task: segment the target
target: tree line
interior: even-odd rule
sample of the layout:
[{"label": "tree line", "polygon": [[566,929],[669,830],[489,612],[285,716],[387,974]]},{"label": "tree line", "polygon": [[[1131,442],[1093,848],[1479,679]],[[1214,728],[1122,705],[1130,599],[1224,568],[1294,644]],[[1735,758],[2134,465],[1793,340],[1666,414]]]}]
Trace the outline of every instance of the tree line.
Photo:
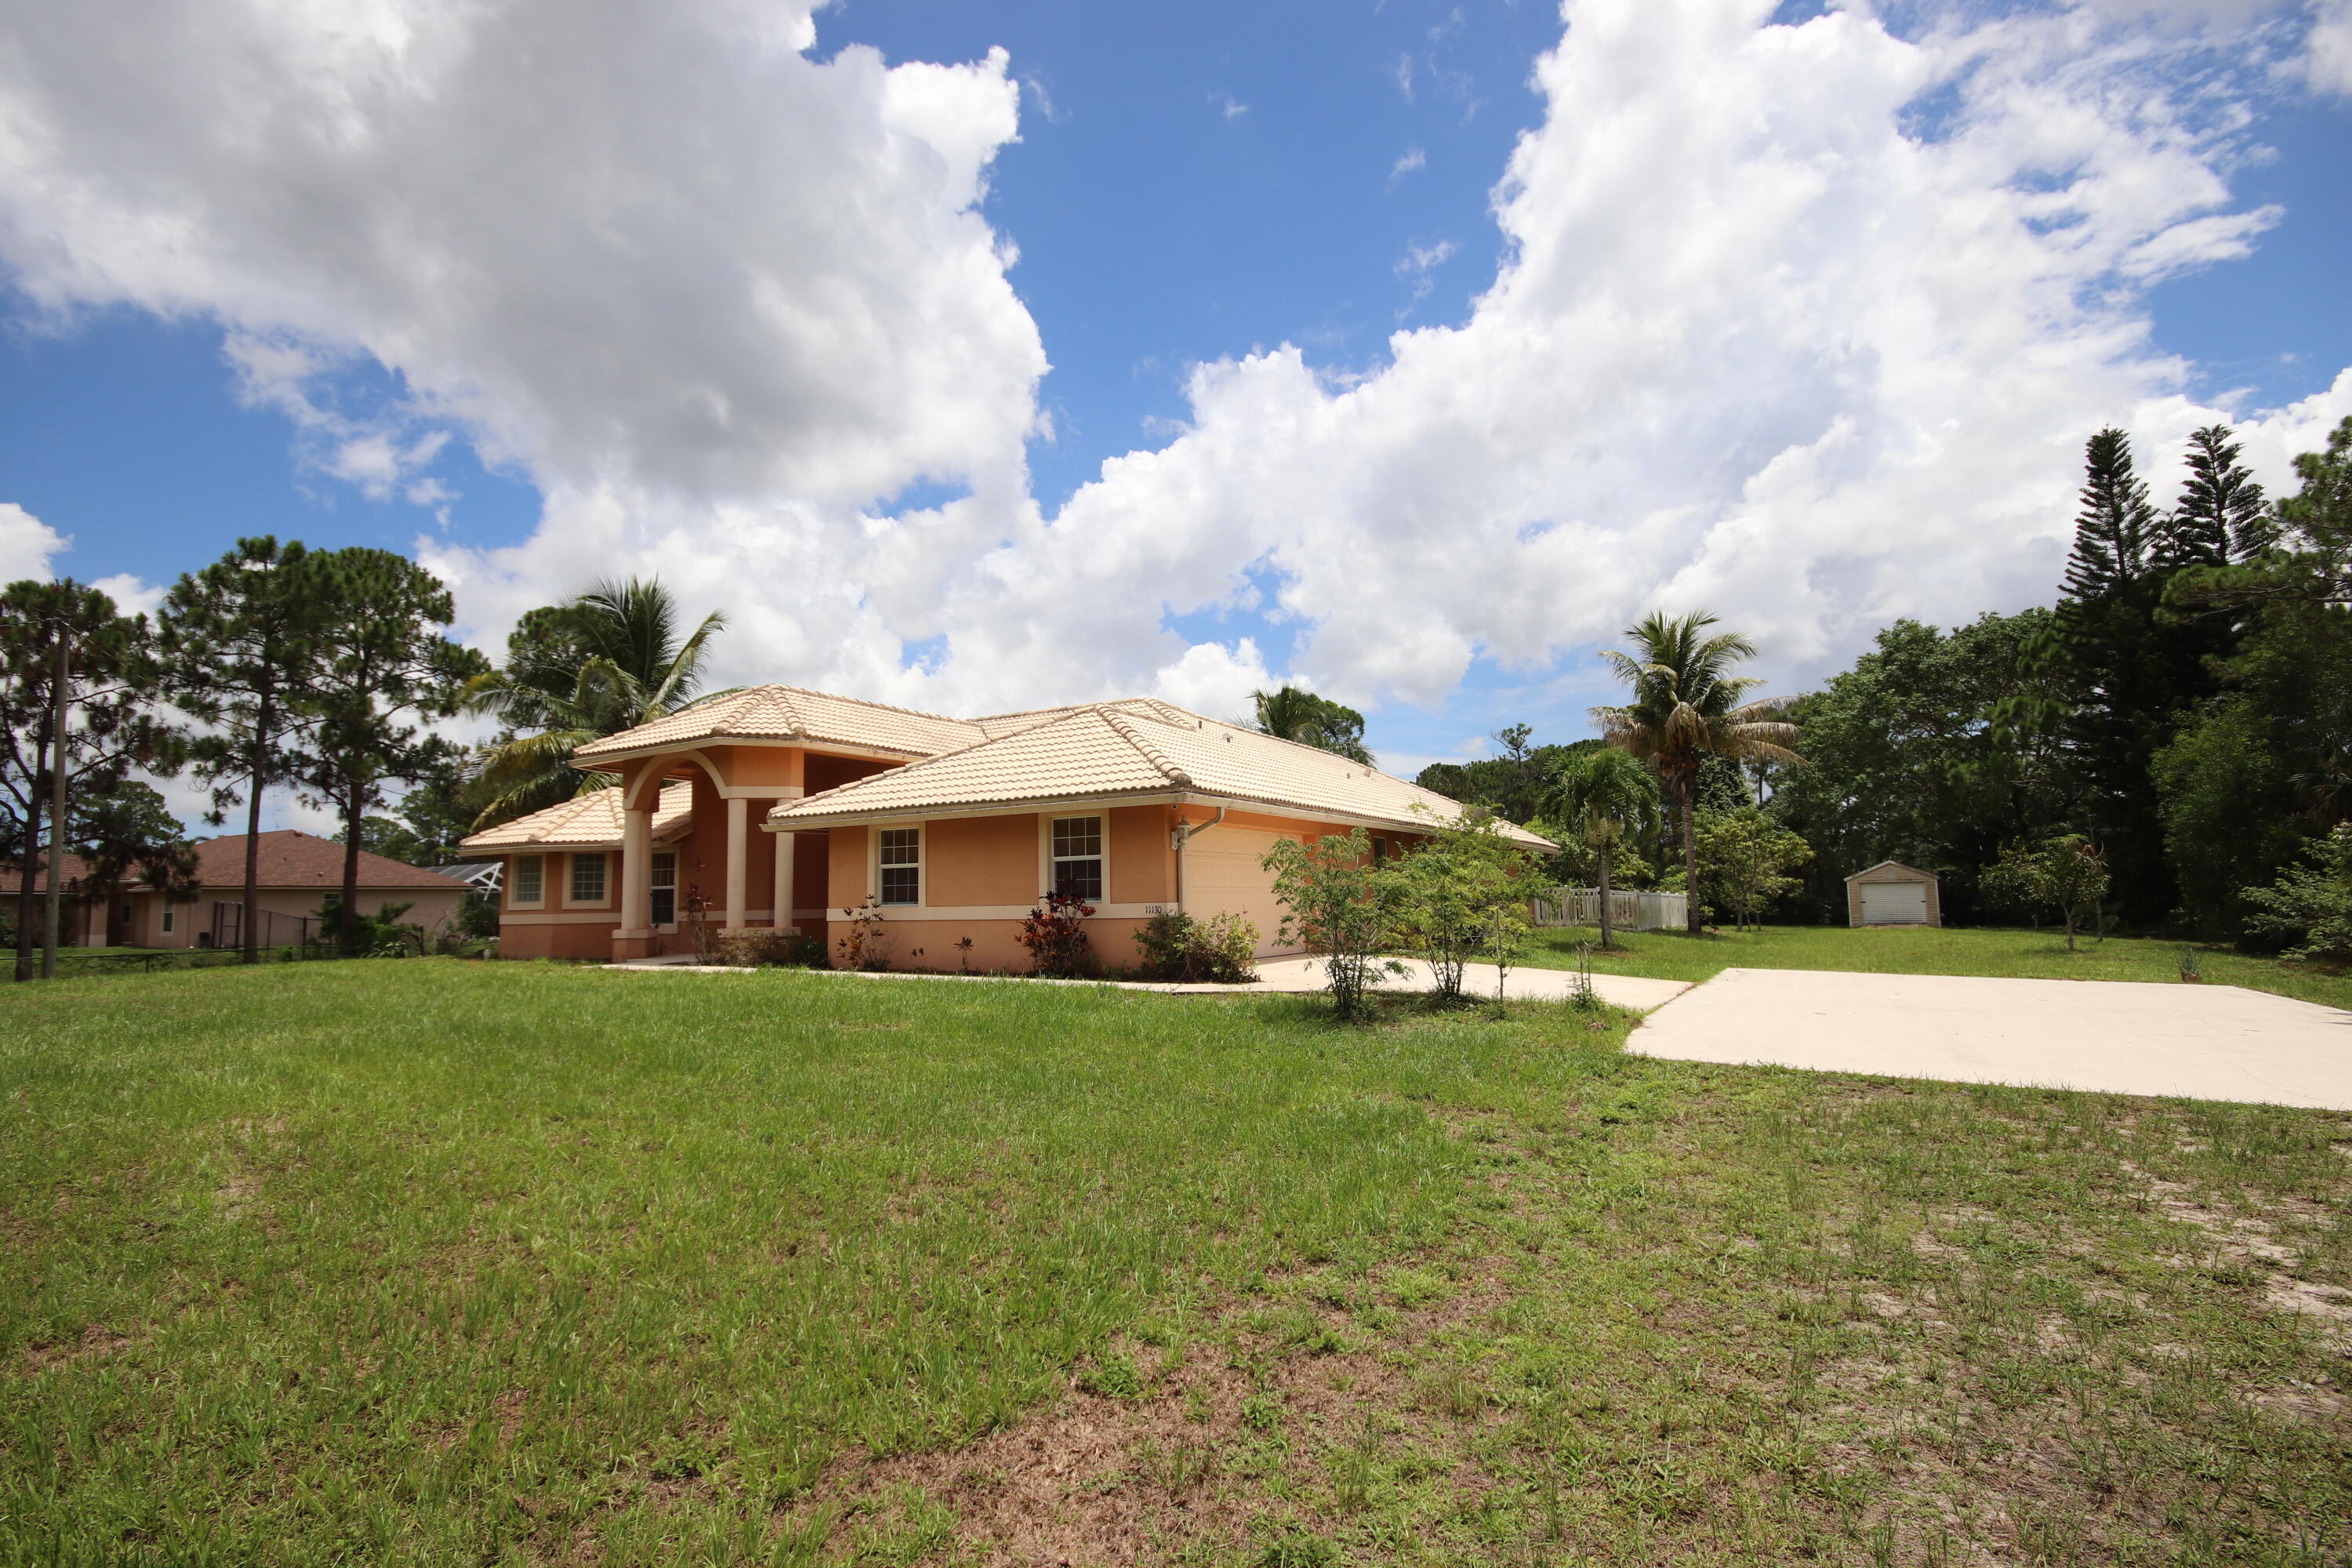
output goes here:
[{"label": "tree line", "polygon": [[[160,794],[138,776],[190,775],[208,791],[212,824],[241,815],[246,841],[239,933],[245,961],[259,959],[258,836],[266,792],[280,787],[336,816],[345,850],[331,925],[341,951],[355,952],[366,925],[356,907],[362,849],[420,865],[449,860],[464,835],[557,802],[596,784],[568,766],[573,747],[668,712],[697,696],[707,646],[724,623],[714,614],[682,637],[676,602],[656,582],[613,582],[521,617],[501,667],[446,636],[455,611],[446,584],[406,557],[367,547],[321,551],[265,536],[241,540],[218,561],[173,583],[155,615],[125,615],[105,593],[71,581],[16,583],[0,594],[0,854],[19,876],[13,921],[18,980],[54,973],[65,854],[83,861],[82,891],[109,895],[133,886],[194,897],[195,855]],[[469,750],[436,731],[438,722],[466,712],[493,715],[501,727],[488,743]]]},{"label": "tree line", "polygon": [[[1570,871],[1590,877],[1605,868],[1640,886],[1694,887],[1719,915],[1843,922],[1845,877],[1889,858],[1939,874],[1948,920],[2058,919],[2352,957],[2352,942],[2327,934],[2352,920],[2352,418],[2317,452],[2297,458],[2294,494],[2266,498],[2225,426],[2195,432],[2172,504],[2159,507],[2123,432],[2104,429],[2089,440],[2072,548],[2054,603],[1944,630],[1906,619],[1884,629],[1853,667],[1796,700],[1751,705],[1730,668],[1754,650],[1700,617],[1653,617],[1632,630],[1633,652],[1605,656],[1635,692],[1630,708],[1595,710],[1604,739],[1535,747],[1525,725],[1502,732],[1500,757],[1424,769],[1418,783],[1561,838]],[[1605,788],[1580,781],[1594,752],[1615,747],[1643,761],[1674,820],[1623,778]],[[1714,693],[1716,711],[1675,710],[1668,692]],[[1679,732],[1696,755],[1671,758]]]}]

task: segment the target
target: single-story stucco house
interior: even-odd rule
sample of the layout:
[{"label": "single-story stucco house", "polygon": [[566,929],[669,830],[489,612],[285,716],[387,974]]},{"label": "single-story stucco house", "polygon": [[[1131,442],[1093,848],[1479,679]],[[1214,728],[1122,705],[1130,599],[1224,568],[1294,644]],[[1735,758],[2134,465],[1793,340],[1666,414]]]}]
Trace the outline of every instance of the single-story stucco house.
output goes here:
[{"label": "single-story stucco house", "polygon": [[[1017,931],[1044,892],[1074,889],[1093,903],[1092,948],[1114,966],[1136,962],[1132,933],[1155,908],[1243,915],[1257,926],[1261,956],[1285,952],[1271,877],[1258,863],[1276,840],[1366,830],[1386,855],[1461,815],[1458,804],[1360,763],[1141,698],[962,721],[782,685],[733,691],[578,749],[573,763],[611,781],[572,800],[466,838],[467,857],[502,858],[501,956],[621,959],[688,952],[690,910],[717,931],[792,926],[835,949],[855,908],[875,900],[899,968],[1025,969]],[[1549,842],[1515,826],[1507,831],[1533,847]]]},{"label": "single-story stucco house", "polygon": [[[61,941],[70,945],[171,948],[240,946],[247,835],[214,837],[196,846],[198,891],[193,900],[168,899],[158,889],[133,886],[108,891],[89,887],[89,867],[68,855],[61,866],[66,898],[61,910]],[[262,945],[286,945],[317,933],[321,902],[342,887],[343,844],[288,828],[258,834],[257,939]],[[387,904],[409,906],[401,920],[433,929],[452,919],[468,889],[466,883],[362,850],[356,908],[372,914]],[[0,881],[0,895],[14,900],[19,883],[11,870]],[[36,893],[46,889],[45,871],[36,874]]]}]

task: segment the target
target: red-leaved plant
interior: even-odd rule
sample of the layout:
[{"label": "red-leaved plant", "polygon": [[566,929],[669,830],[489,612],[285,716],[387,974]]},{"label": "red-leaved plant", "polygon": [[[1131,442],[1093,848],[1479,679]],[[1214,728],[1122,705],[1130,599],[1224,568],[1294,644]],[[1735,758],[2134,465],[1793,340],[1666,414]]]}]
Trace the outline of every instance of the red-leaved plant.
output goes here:
[{"label": "red-leaved plant", "polygon": [[1037,974],[1065,978],[1080,978],[1094,967],[1089,940],[1082,922],[1096,913],[1095,906],[1072,894],[1055,892],[1043,895],[1023,925],[1018,940],[1029,952]]}]

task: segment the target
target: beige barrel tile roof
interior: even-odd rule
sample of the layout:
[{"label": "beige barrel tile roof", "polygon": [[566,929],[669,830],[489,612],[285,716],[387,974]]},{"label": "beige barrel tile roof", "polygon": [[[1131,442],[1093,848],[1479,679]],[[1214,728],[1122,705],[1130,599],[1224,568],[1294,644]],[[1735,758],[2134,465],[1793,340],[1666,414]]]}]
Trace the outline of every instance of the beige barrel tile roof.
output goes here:
[{"label": "beige barrel tile roof", "polygon": [[[536,848],[591,848],[618,847],[623,835],[622,790],[617,787],[591,789],[572,799],[464,838],[459,847],[471,852]],[[690,780],[665,784],[653,818],[653,837],[657,842],[680,836],[691,827],[693,790]]]},{"label": "beige barrel tile roof", "polygon": [[[1456,802],[1347,759],[1206,718],[1154,700],[1132,700],[1072,709],[973,746],[822,792],[771,812],[769,822],[815,826],[883,815],[1049,801],[1180,794],[1260,804],[1274,809],[1411,828],[1455,820],[1463,810]],[[1549,842],[1514,826],[1511,835],[1533,846]],[[1030,715],[1004,715],[982,723],[1006,723]]]},{"label": "beige barrel tile roof", "polygon": [[919,758],[969,746],[987,737],[988,732],[973,722],[783,685],[763,685],[707,700],[655,721],[598,740],[573,752],[574,763],[593,766],[598,759],[623,756],[648,748],[704,741],[767,740],[842,744]]}]

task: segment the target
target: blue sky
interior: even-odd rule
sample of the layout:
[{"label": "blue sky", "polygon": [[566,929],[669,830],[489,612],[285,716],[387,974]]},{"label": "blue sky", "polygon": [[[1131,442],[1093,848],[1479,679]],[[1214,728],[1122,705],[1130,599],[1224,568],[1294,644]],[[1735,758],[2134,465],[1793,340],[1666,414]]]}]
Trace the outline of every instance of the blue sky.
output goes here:
[{"label": "blue sky", "polygon": [[[761,111],[759,91],[824,96],[856,75],[861,47],[884,63],[971,66],[929,111],[992,153],[975,210],[998,247],[1017,247],[1007,300],[950,301],[997,360],[939,372],[976,432],[950,443],[928,429],[876,433],[877,480],[724,454],[730,478],[652,447],[643,383],[741,374],[681,354],[680,366],[617,373],[625,398],[470,358],[472,337],[416,307],[413,279],[371,297],[335,273],[402,267],[404,251],[353,261],[345,247],[380,209],[362,180],[456,230],[468,217],[426,184],[375,169],[359,181],[331,247],[258,206],[240,232],[239,201],[205,180],[295,187],[303,171],[142,167],[136,140],[109,136],[106,95],[138,90],[135,60],[67,126],[61,168],[110,183],[141,217],[147,189],[181,188],[203,266],[175,267],[124,242],[122,223],[79,231],[54,204],[59,168],[0,167],[0,266],[16,306],[0,350],[0,496],[71,542],[53,568],[164,584],[247,532],[418,549],[461,577],[470,628],[488,637],[521,605],[603,558],[571,541],[608,538],[583,522],[622,511],[611,561],[738,595],[746,674],[811,681],[895,700],[983,708],[1066,685],[1162,689],[1206,704],[1291,672],[1372,710],[1371,737],[1397,766],[1476,748],[1482,735],[1523,717],[1548,738],[1582,732],[1582,709],[1602,692],[1591,648],[1626,612],[1692,596],[1747,612],[1735,565],[1709,563],[1744,510],[1800,528],[1768,495],[1787,432],[1759,410],[1729,407],[1685,363],[1622,356],[1562,407],[1559,442],[1599,449],[1579,472],[1486,427],[1444,462],[1374,489],[1412,498],[1341,497],[1344,463],[1321,447],[1289,468],[1254,420],[1342,421],[1386,399],[1381,452],[1450,441],[1439,408],[1506,395],[1516,362],[1490,340],[1580,321],[1584,334],[1637,307],[1639,279],[1576,296],[1575,267],[1509,331],[1477,310],[1512,258],[1558,245],[1612,249],[1578,187],[1659,112],[1633,89],[1546,93],[1532,77],[1538,56],[1560,44],[1559,11],[1533,0],[1145,7],[853,0],[816,14],[803,76],[766,79],[696,131],[750,142],[814,134]],[[1944,573],[1933,553],[1877,557],[1840,533],[1797,588],[1759,579],[1750,616],[1776,682],[1816,679],[1896,612],[1951,618],[2045,594],[2052,538],[2063,526],[2078,430],[2111,420],[2171,439],[2200,409],[2248,416],[2319,399],[2275,425],[2279,451],[2339,412],[2326,397],[2352,359],[2352,98],[2303,72],[2304,32],[2328,6],[2087,13],[2078,39],[2013,47],[2020,79],[2054,102],[2104,71],[2169,98],[2181,134],[2152,132],[2142,114],[2032,177],[2080,187],[2193,167],[2225,193],[2197,210],[2116,215],[2117,202],[2088,195],[2063,221],[2119,247],[2188,234],[2168,271],[2042,259],[2019,272],[2081,318],[2047,326],[2051,309],[2020,310],[2071,356],[2067,376],[2027,396],[2052,438],[2023,483],[2040,487],[1990,523],[1955,518],[1948,537],[2014,531],[1991,560]],[[1722,376],[1785,374],[1810,458],[1841,428],[1931,426],[1939,409],[1841,399],[1855,363],[1981,383],[2033,359],[2014,341],[2002,358],[1897,343],[1899,297],[1844,320],[1835,299],[1758,369]],[[709,233],[689,232],[674,264],[616,263],[595,309],[678,314],[692,342],[699,279],[755,261],[790,279],[773,236],[730,232],[734,202],[789,207],[793,157],[707,178]],[[896,537],[940,563],[884,583],[808,547],[772,584],[707,519],[788,514],[803,542]],[[953,216],[953,190],[847,169],[805,226],[898,201],[910,233]],[[92,56],[51,37],[95,23],[21,14],[4,24],[40,47],[18,91],[58,103]],[[1833,204],[1783,222],[1822,250],[1727,249],[1722,276],[1797,272],[1847,247]],[[1424,616],[1415,552],[1444,563],[1456,529],[1464,552],[1554,539],[1554,552],[1496,560],[1485,581],[1432,586]],[[1753,15],[1666,75],[1775,69],[1740,41],[1819,7]],[[975,588],[991,560],[1100,553],[1020,602]],[[1796,79],[1896,68],[1837,17],[1801,37],[1834,47]],[[1080,621],[1103,629],[1059,664],[1005,624],[1086,602]],[[565,265],[509,240],[458,253],[532,300],[530,268]],[[1508,235],[1495,192],[1524,135],[1549,162]],[[1738,335],[1769,298],[1633,336]],[[1646,47],[1638,14],[1595,5],[1592,48]],[[1569,531],[1617,530],[1648,575],[1591,563]],[[273,378],[231,363],[232,342],[299,350],[299,371]],[[1664,220],[1703,226],[1733,184],[1696,187]],[[878,320],[926,262],[876,262]],[[1234,514],[1164,561],[1153,542],[1192,517]],[[625,430],[635,465],[620,480],[598,458],[595,431]],[[1018,121],[1003,138],[987,93],[997,47]],[[2016,142],[2014,106],[1969,110],[1991,146]],[[1392,333],[1438,328],[1419,349],[1442,373],[1393,363]],[[2180,226],[2218,214],[2263,214],[2239,239]],[[1630,449],[1591,410],[1645,407]],[[1513,492],[1475,512],[1443,513],[1450,496],[1493,485]],[[1105,479],[1103,464],[1165,452],[1152,477]],[[1852,136],[1800,116],[1764,139]],[[827,240],[855,275],[862,216]],[[1888,500],[1807,492],[1822,516]],[[647,159],[642,174],[685,186],[707,173]],[[1922,184],[1923,222],[1950,208],[1952,185]],[[1195,367],[1233,362],[1237,379],[1204,395]],[[245,47],[282,64],[256,6]],[[915,345],[872,375],[928,374]],[[1740,454],[1711,489],[1682,472]],[[1023,369],[1024,320],[1051,370]],[[1617,83],[1628,68],[1587,61],[1587,83]],[[1360,590],[1386,617],[1350,630]],[[1330,514],[1289,534],[1284,506]],[[417,28],[460,26],[421,0]]]}]

